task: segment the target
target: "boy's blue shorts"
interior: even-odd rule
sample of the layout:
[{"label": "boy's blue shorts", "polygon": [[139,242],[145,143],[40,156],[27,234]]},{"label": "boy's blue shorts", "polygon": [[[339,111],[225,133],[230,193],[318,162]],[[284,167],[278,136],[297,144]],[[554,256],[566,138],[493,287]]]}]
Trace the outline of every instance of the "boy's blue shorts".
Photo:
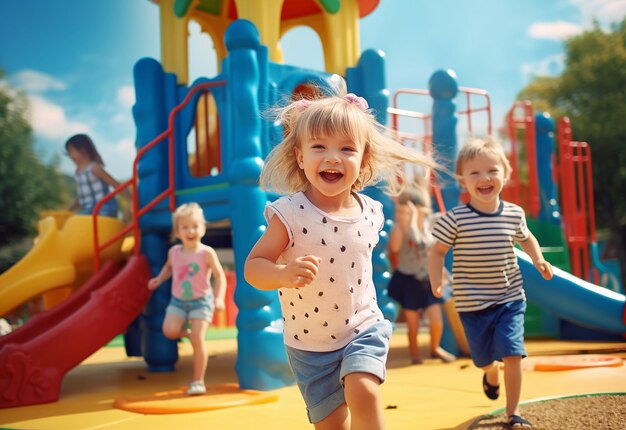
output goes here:
[{"label": "boy's blue shorts", "polygon": [[300,350],[286,346],[287,356],[299,388],[306,404],[309,421],[315,423],[321,421],[332,413],[345,402],[343,382],[345,376],[352,373],[369,373],[379,378],[382,384],[386,376],[386,363],[392,329],[390,321],[384,320],[374,324],[362,332],[347,345],[339,350],[327,352],[316,352]]},{"label": "boy's blue shorts", "polygon": [[460,312],[459,314],[469,346],[472,360],[477,367],[481,368],[495,361],[502,361],[503,357],[516,356],[527,357],[524,345],[524,315],[526,308],[526,301],[519,300],[494,306],[484,310],[472,312]]}]

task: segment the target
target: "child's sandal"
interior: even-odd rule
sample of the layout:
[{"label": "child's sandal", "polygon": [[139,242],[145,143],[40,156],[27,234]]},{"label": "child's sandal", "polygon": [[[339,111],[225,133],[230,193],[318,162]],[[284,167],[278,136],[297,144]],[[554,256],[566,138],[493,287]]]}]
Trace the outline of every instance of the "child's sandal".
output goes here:
[{"label": "child's sandal", "polygon": [[518,415],[511,415],[510,414],[508,423],[510,428],[532,428],[532,424],[520,416]]},{"label": "child's sandal", "polygon": [[[485,394],[489,399],[494,400],[498,399],[499,395],[499,393],[500,385],[492,385],[488,383],[486,373],[484,373],[483,376],[483,390]],[[513,415],[511,417],[515,416],[517,415]]]}]

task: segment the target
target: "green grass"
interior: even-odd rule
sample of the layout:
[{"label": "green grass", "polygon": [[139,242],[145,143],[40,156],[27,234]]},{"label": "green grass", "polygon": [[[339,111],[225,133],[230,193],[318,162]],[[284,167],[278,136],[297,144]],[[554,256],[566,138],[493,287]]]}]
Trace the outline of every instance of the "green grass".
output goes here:
[{"label": "green grass", "polygon": [[[237,335],[237,331],[236,327],[229,327],[225,328],[209,328],[205,336],[205,340],[212,340],[235,339]],[[111,340],[105,347],[124,347],[124,338],[122,333]],[[182,342],[189,342],[189,339],[183,339]]]}]

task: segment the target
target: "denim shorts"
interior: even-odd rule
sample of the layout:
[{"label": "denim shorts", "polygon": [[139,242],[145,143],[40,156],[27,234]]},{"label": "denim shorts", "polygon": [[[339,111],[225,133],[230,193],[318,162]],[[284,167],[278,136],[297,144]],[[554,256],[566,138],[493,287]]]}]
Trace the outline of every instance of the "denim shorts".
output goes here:
[{"label": "denim shorts", "polygon": [[469,345],[472,361],[477,367],[481,368],[495,361],[502,361],[503,357],[516,356],[527,357],[524,345],[524,315],[526,307],[526,303],[523,299],[494,306],[484,310],[472,312],[460,312],[459,314]]},{"label": "denim shorts", "polygon": [[[118,205],[116,199],[112,199],[104,203],[100,209],[98,215],[100,216],[117,217],[118,213]],[[91,215],[95,207],[95,203],[94,206],[90,207],[83,208],[77,213],[82,214],[86,214]]]},{"label": "denim shorts", "polygon": [[211,322],[213,317],[214,303],[212,294],[196,299],[185,301],[179,299],[173,296],[171,297],[170,302],[166,309],[166,314],[176,315],[186,320],[193,319],[202,319]]},{"label": "denim shorts", "polygon": [[397,270],[393,274],[388,286],[388,295],[399,303],[405,310],[421,311],[435,304],[443,303],[443,298],[436,298],[432,293],[429,280],[417,280],[414,275],[405,274]]},{"label": "denim shorts", "polygon": [[379,378],[382,384],[386,376],[386,363],[392,329],[390,321],[384,320],[374,324],[362,332],[341,349],[328,352],[316,352],[300,350],[286,346],[287,356],[299,388],[306,404],[309,421],[315,423],[321,421],[332,413],[345,402],[343,382],[345,376],[352,373],[369,373]]}]

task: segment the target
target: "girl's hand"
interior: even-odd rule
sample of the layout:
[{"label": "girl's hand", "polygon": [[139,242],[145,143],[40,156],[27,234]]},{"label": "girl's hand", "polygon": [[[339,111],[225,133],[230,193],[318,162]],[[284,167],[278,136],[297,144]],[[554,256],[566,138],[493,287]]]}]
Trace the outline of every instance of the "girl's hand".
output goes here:
[{"label": "girl's hand", "polygon": [[215,309],[217,310],[221,310],[225,309],[225,303],[223,298],[217,298],[216,296],[215,301]]},{"label": "girl's hand", "polygon": [[153,290],[157,288],[158,287],[160,283],[157,278],[153,278],[148,281],[148,288],[149,290]]},{"label": "girl's hand", "polygon": [[441,282],[437,285],[431,285],[431,289],[432,293],[436,298],[440,298],[443,297],[443,286]]},{"label": "girl's hand", "polygon": [[317,275],[320,262],[322,258],[311,255],[302,256],[297,258],[285,266],[282,279],[281,286],[288,288],[296,288],[303,287],[310,284]]},{"label": "girl's hand", "polygon": [[552,279],[553,275],[552,267],[551,264],[544,260],[539,260],[534,263],[534,265],[541,274],[542,276],[545,280],[548,280]]}]

